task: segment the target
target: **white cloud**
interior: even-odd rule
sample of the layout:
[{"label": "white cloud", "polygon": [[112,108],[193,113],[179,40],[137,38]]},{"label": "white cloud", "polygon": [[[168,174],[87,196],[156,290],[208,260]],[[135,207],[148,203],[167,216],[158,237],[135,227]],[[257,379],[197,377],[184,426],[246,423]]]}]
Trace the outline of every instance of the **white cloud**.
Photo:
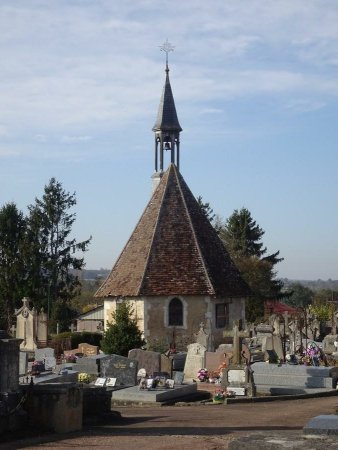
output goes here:
[{"label": "white cloud", "polygon": [[0,146],[0,157],[18,156],[20,153],[19,151],[12,148],[4,147]]},{"label": "white cloud", "polygon": [[324,108],[327,104],[324,102],[314,101],[306,99],[292,99],[294,100],[290,100],[286,105],[286,108],[294,111],[298,113],[302,113],[311,112]]},{"label": "white cloud", "polygon": [[[78,2],[74,0],[43,3],[33,0],[20,3],[4,0],[0,4],[0,29],[1,59],[6,62],[0,74],[0,121],[7,122],[6,133],[13,134],[29,129],[41,136],[64,135],[62,142],[84,141],[97,130],[110,130],[133,125],[140,117],[154,118],[164,78],[163,68],[164,60],[157,47],[168,37],[176,47],[174,55],[170,54],[170,73],[175,97],[188,108],[193,107],[205,114],[220,109],[219,104],[233,98],[246,99],[249,103],[255,95],[273,95],[283,106],[297,97],[312,97],[311,104],[318,105],[337,100],[338,88],[334,66],[338,60],[338,6],[332,4],[324,9],[315,1],[292,0],[277,2],[273,0],[249,0],[238,2],[213,1],[212,8],[202,0],[159,4],[154,0],[114,2],[102,0],[92,3]],[[170,18],[175,10],[175,30],[174,35]],[[322,72],[317,70],[324,67],[328,69]],[[210,104],[217,100],[217,107]],[[4,133],[0,127],[0,137]]]},{"label": "white cloud", "polygon": [[92,138],[92,136],[70,136],[64,135],[66,136],[62,136],[60,140],[63,143],[81,143],[90,141]]}]

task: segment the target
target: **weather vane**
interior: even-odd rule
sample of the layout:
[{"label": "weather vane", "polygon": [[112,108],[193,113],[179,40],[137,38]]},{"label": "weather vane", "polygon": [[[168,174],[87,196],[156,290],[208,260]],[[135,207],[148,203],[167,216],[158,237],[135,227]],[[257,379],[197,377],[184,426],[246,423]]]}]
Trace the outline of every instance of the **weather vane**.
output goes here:
[{"label": "weather vane", "polygon": [[168,41],[168,37],[165,42],[164,42],[162,46],[160,46],[160,51],[162,51],[166,53],[166,64],[168,67],[168,54],[169,52],[174,51],[175,46],[174,46]]}]

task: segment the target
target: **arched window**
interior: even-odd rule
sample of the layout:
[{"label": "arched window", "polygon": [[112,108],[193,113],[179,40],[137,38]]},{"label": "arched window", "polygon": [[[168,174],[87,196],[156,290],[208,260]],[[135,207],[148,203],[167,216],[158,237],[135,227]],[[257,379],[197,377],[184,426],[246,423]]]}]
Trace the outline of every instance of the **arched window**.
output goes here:
[{"label": "arched window", "polygon": [[168,325],[171,326],[182,326],[183,324],[183,305],[180,299],[176,298],[174,298],[170,301],[169,306],[169,320]]}]

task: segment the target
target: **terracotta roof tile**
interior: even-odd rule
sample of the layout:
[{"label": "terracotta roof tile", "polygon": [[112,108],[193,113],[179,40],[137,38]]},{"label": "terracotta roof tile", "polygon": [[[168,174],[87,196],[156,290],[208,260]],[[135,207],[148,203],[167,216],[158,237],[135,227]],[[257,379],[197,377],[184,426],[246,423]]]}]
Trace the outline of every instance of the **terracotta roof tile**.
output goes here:
[{"label": "terracotta roof tile", "polygon": [[94,296],[99,297],[173,295],[211,295],[219,297],[230,296],[245,296],[249,295],[249,290],[229,256],[223,244],[208,220],[204,216],[196,200],[175,165],[172,164],[163,176],[160,183],[130,238],[108,277]]}]

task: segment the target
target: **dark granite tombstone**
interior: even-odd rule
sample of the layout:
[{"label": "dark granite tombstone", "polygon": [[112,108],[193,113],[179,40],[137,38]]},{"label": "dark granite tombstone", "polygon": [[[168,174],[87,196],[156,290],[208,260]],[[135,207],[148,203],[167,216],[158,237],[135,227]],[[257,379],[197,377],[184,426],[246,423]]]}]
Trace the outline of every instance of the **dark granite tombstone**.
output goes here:
[{"label": "dark granite tombstone", "polygon": [[135,386],[137,383],[137,379],[138,363],[133,359],[128,358],[118,355],[106,355],[107,357],[101,363],[101,376],[103,377],[116,378],[116,386]]},{"label": "dark granite tombstone", "polygon": [[146,351],[141,349],[133,349],[129,351],[128,358],[136,360],[138,363],[138,367],[146,370],[147,375],[152,376],[154,372],[158,372],[161,371],[161,354],[157,352],[150,351]]},{"label": "dark granite tombstone", "polygon": [[175,371],[183,371],[186,359],[187,354],[184,352],[180,352],[182,353],[173,354],[169,357],[172,361],[172,370]]},{"label": "dark granite tombstone", "polygon": [[99,376],[100,374],[102,377],[102,363],[112,355],[99,354],[101,355],[98,355],[85,357],[78,359],[77,363],[73,366],[76,371],[83,373],[87,373],[93,375]]}]

